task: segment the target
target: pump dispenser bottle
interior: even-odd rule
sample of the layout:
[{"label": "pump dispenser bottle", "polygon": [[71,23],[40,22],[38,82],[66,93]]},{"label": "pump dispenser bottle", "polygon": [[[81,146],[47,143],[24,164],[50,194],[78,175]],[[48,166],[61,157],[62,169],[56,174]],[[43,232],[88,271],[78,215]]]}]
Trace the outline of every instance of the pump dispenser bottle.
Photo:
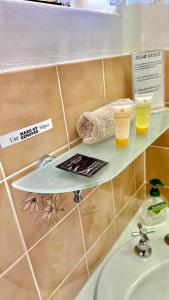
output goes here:
[{"label": "pump dispenser bottle", "polygon": [[149,197],[145,200],[141,213],[141,218],[145,225],[155,225],[165,221],[165,220],[167,216],[167,202],[164,196],[161,195],[160,192],[159,188],[163,187],[165,185],[158,179],[153,179],[149,181],[150,185],[152,185],[152,188],[151,188]]}]

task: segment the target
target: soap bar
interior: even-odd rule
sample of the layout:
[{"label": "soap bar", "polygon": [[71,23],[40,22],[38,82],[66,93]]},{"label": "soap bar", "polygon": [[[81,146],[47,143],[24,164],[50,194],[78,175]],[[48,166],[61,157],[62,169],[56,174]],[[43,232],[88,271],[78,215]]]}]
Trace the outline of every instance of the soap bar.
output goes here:
[{"label": "soap bar", "polygon": [[73,173],[88,177],[92,176],[108,163],[108,162],[91,157],[77,153],[77,154],[67,160],[56,166],[56,167],[66,171],[73,172]]}]

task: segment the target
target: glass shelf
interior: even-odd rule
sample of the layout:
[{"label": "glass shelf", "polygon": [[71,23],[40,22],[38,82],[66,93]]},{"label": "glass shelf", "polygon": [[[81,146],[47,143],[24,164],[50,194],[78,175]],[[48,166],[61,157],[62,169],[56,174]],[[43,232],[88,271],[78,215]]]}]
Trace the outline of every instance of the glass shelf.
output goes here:
[{"label": "glass shelf", "polygon": [[[43,167],[35,170],[27,175],[16,181],[12,184],[14,188],[30,192],[39,193],[60,193],[81,190],[99,185],[112,179],[120,173],[133,161],[164,132],[169,128],[169,110],[153,113],[151,116],[149,132],[147,136],[136,136],[134,123],[131,127],[129,146],[125,148],[117,148],[115,145],[115,141],[114,137],[108,139],[102,142],[90,145],[81,144],[53,160]],[[89,178],[67,172],[56,168],[56,166],[77,153],[82,154],[97,158],[108,162],[108,164],[96,174]]]}]

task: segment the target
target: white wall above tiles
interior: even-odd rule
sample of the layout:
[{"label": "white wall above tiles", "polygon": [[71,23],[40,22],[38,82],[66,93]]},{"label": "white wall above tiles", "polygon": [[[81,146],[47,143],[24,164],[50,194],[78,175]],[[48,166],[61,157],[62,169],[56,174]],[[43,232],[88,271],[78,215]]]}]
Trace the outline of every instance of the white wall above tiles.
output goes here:
[{"label": "white wall above tiles", "polygon": [[119,15],[91,12],[79,9],[55,6],[24,1],[25,0],[1,0],[0,3],[0,72],[16,69],[25,68],[35,66],[45,65],[97,58],[111,56],[130,52],[131,49],[135,50],[139,49],[139,6],[131,6],[123,9]]},{"label": "white wall above tiles", "polygon": [[142,49],[163,48],[169,46],[169,42],[167,37],[169,33],[169,6],[159,3],[152,5],[137,5],[127,6],[120,7],[120,14],[112,14],[102,13],[73,8],[61,7],[39,3],[29,2],[22,0],[0,0],[0,72],[10,71],[8,70],[27,68],[35,66],[40,66],[86,60],[123,54]]},{"label": "white wall above tiles", "polygon": [[153,5],[142,6],[141,9],[141,44],[143,49],[164,48],[169,48],[169,37],[168,39],[169,33],[169,5],[166,5],[162,3],[157,3]]}]

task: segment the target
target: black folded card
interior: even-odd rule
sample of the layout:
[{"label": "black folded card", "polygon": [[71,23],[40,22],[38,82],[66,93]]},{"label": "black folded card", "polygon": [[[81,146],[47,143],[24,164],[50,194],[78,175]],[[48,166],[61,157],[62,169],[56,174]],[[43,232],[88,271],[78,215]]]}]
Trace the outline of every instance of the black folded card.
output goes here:
[{"label": "black folded card", "polygon": [[86,156],[81,154],[77,154],[72,157],[58,165],[56,167],[66,171],[73,172],[73,173],[88,177],[89,177],[93,175],[108,163],[108,162],[103,161],[95,158]]}]

